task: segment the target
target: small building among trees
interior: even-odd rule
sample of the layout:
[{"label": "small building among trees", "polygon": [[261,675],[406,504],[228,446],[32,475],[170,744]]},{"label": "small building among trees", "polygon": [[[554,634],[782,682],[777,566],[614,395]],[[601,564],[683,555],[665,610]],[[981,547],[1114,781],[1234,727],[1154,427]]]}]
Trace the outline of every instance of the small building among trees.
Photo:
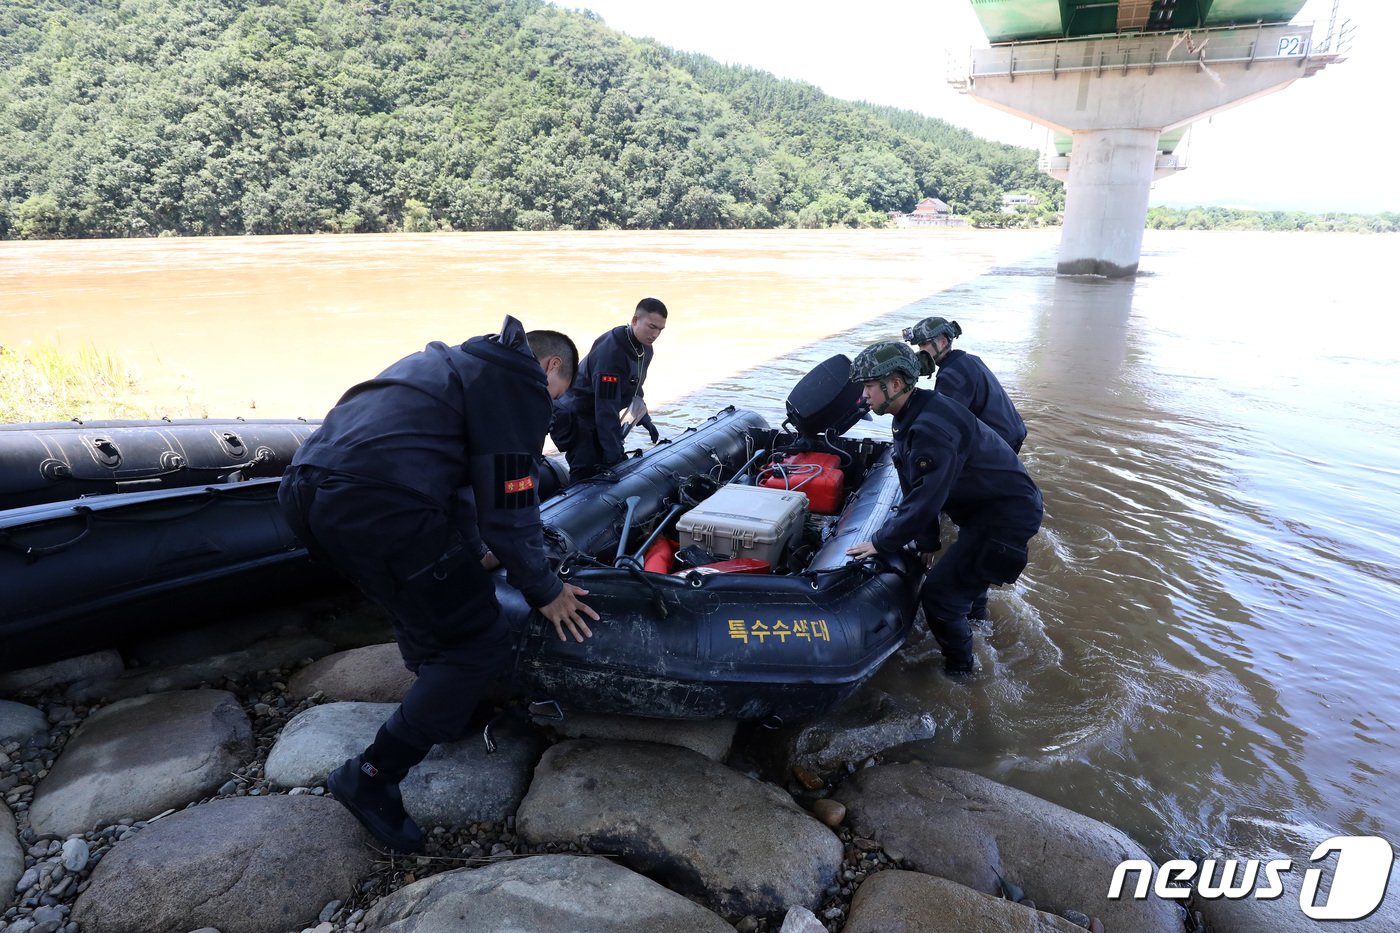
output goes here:
[{"label": "small building among trees", "polygon": [[920,201],[911,213],[890,212],[890,216],[897,227],[942,226],[959,225],[963,222],[961,218],[954,218],[950,204],[936,197],[926,197]]}]

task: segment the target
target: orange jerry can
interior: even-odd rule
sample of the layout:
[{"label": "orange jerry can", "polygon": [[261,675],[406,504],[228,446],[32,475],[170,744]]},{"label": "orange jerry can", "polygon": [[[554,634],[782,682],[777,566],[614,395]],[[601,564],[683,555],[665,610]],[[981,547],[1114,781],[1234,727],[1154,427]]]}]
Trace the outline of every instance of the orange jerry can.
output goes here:
[{"label": "orange jerry can", "polygon": [[670,573],[672,565],[679,543],[674,539],[662,536],[655,541],[646,553],[644,560],[644,569],[649,572],[662,573]]},{"label": "orange jerry can", "polygon": [[840,458],[834,454],[813,452],[791,454],[779,462],[767,465],[759,475],[759,486],[802,492],[808,497],[810,513],[832,515],[840,511],[844,496],[844,474],[840,467]]}]

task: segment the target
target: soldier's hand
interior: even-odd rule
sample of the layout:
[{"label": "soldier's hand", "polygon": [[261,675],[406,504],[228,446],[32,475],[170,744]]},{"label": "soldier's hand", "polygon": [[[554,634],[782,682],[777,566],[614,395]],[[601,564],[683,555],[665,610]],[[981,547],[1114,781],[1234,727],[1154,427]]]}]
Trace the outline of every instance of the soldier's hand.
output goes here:
[{"label": "soldier's hand", "polygon": [[646,415],[637,422],[647,431],[650,438],[651,443],[655,444],[659,441],[660,437],[659,431],[652,421],[650,415]]},{"label": "soldier's hand", "polygon": [[565,629],[577,642],[582,642],[585,637],[591,637],[592,633],[586,621],[585,616],[596,621],[600,615],[590,607],[578,600],[577,596],[586,595],[589,591],[566,582],[558,596],[539,610],[554,626],[561,640],[568,641]]},{"label": "soldier's hand", "polygon": [[931,569],[936,560],[937,556],[937,551],[928,551],[920,553],[919,557],[922,564],[926,569]]},{"label": "soldier's hand", "polygon": [[878,552],[872,542],[867,541],[858,543],[847,550],[846,555],[860,559],[863,559],[875,556]]}]

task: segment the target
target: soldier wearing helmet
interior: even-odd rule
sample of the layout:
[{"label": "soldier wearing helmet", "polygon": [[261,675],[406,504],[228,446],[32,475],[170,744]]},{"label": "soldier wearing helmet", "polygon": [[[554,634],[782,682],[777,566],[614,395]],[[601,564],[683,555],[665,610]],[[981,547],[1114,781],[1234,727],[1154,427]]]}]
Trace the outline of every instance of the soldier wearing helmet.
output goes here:
[{"label": "soldier wearing helmet", "polygon": [[903,331],[905,342],[919,347],[923,375],[937,374],[933,391],[946,395],[963,404],[1007,442],[1018,454],[1028,432],[1024,422],[999,381],[980,358],[961,350],[952,349],[952,341],[963,333],[958,322],[930,316]]},{"label": "soldier wearing helmet", "polygon": [[[1029,540],[1037,533],[1043,514],[1041,493],[1010,446],[965,407],[942,394],[914,387],[921,373],[919,357],[905,342],[885,341],[869,345],[852,361],[851,380],[863,384],[863,397],[873,413],[893,415],[894,453],[904,496],[889,520],[871,540],[855,545],[846,552],[857,559],[896,553],[913,542],[928,569],[920,590],[920,601],[927,621],[944,654],[945,671],[953,676],[976,671],[968,613],[990,585],[1014,582],[1027,564]],[[959,528],[957,539],[935,564],[933,557],[939,546],[940,513],[945,513]]]}]

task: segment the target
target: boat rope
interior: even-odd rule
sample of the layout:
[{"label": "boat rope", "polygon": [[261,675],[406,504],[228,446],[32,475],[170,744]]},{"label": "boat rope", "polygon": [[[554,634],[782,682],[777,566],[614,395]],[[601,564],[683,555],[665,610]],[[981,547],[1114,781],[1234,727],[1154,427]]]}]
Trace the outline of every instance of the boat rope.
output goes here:
[{"label": "boat rope", "polygon": [[648,577],[641,567],[637,566],[635,560],[630,560],[625,568],[631,576],[646,586],[652,599],[652,603],[659,616],[664,619],[670,615],[666,607],[659,588]]},{"label": "boat rope", "polygon": [[[89,505],[74,505],[71,510],[83,519],[83,529],[73,537],[60,543],[44,546],[20,544],[13,529],[0,529],[0,544],[24,555],[30,564],[44,557],[64,552],[81,542],[90,534],[96,524],[157,525],[174,520],[183,520],[195,515],[222,500],[237,502],[252,502],[265,501],[265,496],[248,494],[243,495],[216,487],[207,487],[201,500],[176,516],[163,511],[159,514],[149,516],[119,515],[120,509],[136,507],[116,505],[111,509],[97,509]],[[65,516],[50,521],[61,521],[74,516]]]}]

